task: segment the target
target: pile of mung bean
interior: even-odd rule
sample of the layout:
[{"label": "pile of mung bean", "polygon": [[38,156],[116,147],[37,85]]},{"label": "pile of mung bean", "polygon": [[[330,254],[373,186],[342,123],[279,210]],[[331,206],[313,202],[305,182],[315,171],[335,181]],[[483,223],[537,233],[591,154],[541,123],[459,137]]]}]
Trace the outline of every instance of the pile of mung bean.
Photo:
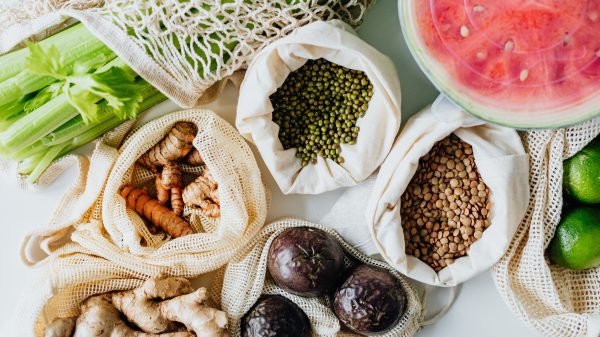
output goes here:
[{"label": "pile of mung bean", "polygon": [[343,163],[344,159],[341,155],[341,144],[352,145],[356,143],[359,131],[356,121],[365,114],[368,108],[368,104],[373,94],[373,86],[364,72],[346,68],[323,59],[308,60],[301,68],[291,72],[283,84],[270,98],[273,108],[273,121],[280,126],[279,137],[284,149],[297,148],[296,156],[302,161],[303,166],[317,163],[317,156],[330,159],[338,163]]},{"label": "pile of mung bean", "polygon": [[453,263],[455,259],[467,255],[471,244],[482,237],[483,233],[490,225],[490,210],[489,189],[483,181],[476,167],[471,146],[453,134],[436,143],[428,154],[421,158],[415,175],[401,198],[401,216],[407,254],[415,256],[433,268],[436,272]]}]

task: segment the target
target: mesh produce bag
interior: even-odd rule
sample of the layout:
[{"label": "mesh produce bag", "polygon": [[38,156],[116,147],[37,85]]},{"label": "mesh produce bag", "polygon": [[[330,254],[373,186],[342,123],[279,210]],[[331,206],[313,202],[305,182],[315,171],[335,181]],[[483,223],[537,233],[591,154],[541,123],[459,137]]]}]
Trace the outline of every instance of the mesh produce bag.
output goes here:
[{"label": "mesh produce bag", "polygon": [[596,119],[580,125],[564,129],[524,132],[523,137],[526,149],[530,156],[530,187],[531,193],[527,213],[518,227],[516,235],[502,259],[494,266],[493,273],[498,290],[513,312],[527,323],[545,336],[596,337],[600,336],[600,267],[581,271],[569,270],[556,265],[549,265],[545,252],[560,220],[563,203],[562,178],[563,172],[563,161],[576,153],[600,133],[600,119]]},{"label": "mesh produce bag", "polygon": [[[28,280],[27,291],[15,308],[10,318],[0,332],[1,336],[38,337],[43,336],[46,326],[57,318],[73,317],[78,315],[81,302],[90,296],[112,291],[128,290],[140,286],[144,280],[158,274],[160,269],[148,265],[131,269],[97,256],[92,252],[75,243],[69,243],[58,249],[41,267],[34,280]],[[83,226],[94,227],[101,226],[99,222],[95,221]]]},{"label": "mesh produce bag", "polygon": [[[188,277],[214,270],[226,263],[240,246],[240,242],[254,235],[264,225],[267,209],[267,196],[257,164],[248,146],[232,126],[209,110],[188,110],[169,114],[145,124],[127,138],[118,153],[112,158],[110,175],[105,171],[89,171],[87,181],[95,183],[86,185],[86,180],[81,180],[82,185],[78,186],[79,194],[66,194],[63,204],[74,205],[68,214],[59,207],[49,227],[33,234],[26,239],[23,250],[24,260],[31,264],[39,263],[36,247],[41,247],[45,254],[51,254],[69,240],[75,241],[98,256],[136,270],[149,266],[165,269],[171,274]],[[209,219],[200,215],[200,211],[188,208],[184,211],[196,233],[175,239],[170,239],[163,234],[151,234],[139,214],[127,208],[119,192],[124,185],[145,186],[154,181],[154,176],[150,171],[135,163],[140,156],[164,137],[179,120],[195,123],[199,130],[194,143],[219,186],[221,216],[217,219]],[[80,224],[95,221],[101,224],[94,232],[79,230]],[[188,179],[193,179],[195,168],[190,168]],[[103,179],[92,179],[99,176]]]},{"label": "mesh produce bag", "polygon": [[[334,230],[299,219],[282,219],[267,226],[241,250],[217,276],[213,291],[217,300],[220,296],[221,307],[228,313],[230,321],[230,331],[233,337],[240,337],[241,319],[250,309],[262,294],[275,294],[285,296],[299,306],[308,315],[313,331],[313,336],[360,336],[349,332],[340,331],[340,323],[328,306],[328,300],[321,298],[307,298],[291,294],[276,286],[267,274],[267,256],[270,245],[275,238],[286,229],[293,227],[311,227],[320,229],[330,234],[340,243],[346,254],[361,262],[388,269],[399,281],[404,290],[407,299],[405,312],[396,326],[391,331],[377,336],[411,336],[418,330],[423,319],[423,309],[420,296],[412,285],[400,274],[384,263],[367,257],[359,252],[344,241]],[[350,259],[345,263],[350,266]]]},{"label": "mesh produce bag", "polygon": [[360,23],[367,8],[374,0],[326,0],[212,1],[150,0],[146,1],[126,0],[26,0],[22,1],[3,1],[0,5],[0,53],[10,50],[25,39],[37,33],[49,33],[56,30],[69,17],[81,21],[101,40],[145,79],[182,107],[191,107],[206,102],[210,99],[202,96],[208,88],[246,65],[255,53],[278,38],[307,23],[318,20],[341,19],[354,26]]}]

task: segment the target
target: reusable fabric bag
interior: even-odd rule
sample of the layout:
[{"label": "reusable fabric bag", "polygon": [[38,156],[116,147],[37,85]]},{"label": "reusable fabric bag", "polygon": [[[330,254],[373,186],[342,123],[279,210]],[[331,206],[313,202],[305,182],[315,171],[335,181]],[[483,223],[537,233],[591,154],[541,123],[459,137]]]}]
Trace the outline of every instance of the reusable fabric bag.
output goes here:
[{"label": "reusable fabric bag", "polygon": [[[58,209],[49,227],[30,235],[23,245],[23,258],[27,263],[35,264],[40,261],[38,246],[46,254],[51,254],[66,242],[75,241],[98,256],[133,269],[146,265],[167,270],[171,274],[188,277],[216,269],[226,263],[239,247],[243,240],[252,236],[264,225],[267,209],[267,196],[257,164],[248,146],[234,128],[211,111],[196,109],[172,113],[147,123],[129,136],[119,150],[111,157],[112,161],[100,160],[108,170],[100,171],[89,171],[87,180],[94,184],[78,185],[79,194],[66,194],[62,201],[73,213],[65,214],[63,209]],[[221,216],[216,220],[202,217],[197,210],[187,208],[183,211],[196,233],[175,239],[150,233],[138,214],[127,208],[119,192],[124,185],[144,186],[154,181],[153,173],[135,163],[138,158],[167,134],[175,123],[180,121],[187,121],[196,124],[199,132],[193,142],[219,185]],[[102,230],[71,233],[78,225],[97,221]],[[90,180],[97,175],[103,178]],[[79,180],[80,184],[85,184],[86,180]]]},{"label": "reusable fabric bag", "polygon": [[[284,194],[293,193],[316,194],[321,193],[345,186],[352,186],[365,179],[378,168],[388,153],[397,134],[401,122],[400,101],[400,86],[395,68],[391,60],[360,39],[350,27],[339,21],[317,22],[298,29],[267,47],[256,56],[247,71],[241,86],[237,114],[236,125],[241,134],[256,145],[267,167]],[[290,73],[305,64],[307,60],[323,58],[331,62],[352,69],[364,71],[373,85],[374,92],[365,115],[357,120],[360,130],[356,144],[352,145],[342,144],[340,149],[345,162],[339,164],[319,156],[317,164],[302,167],[301,160],[296,157],[296,148],[284,150],[278,136],[279,126],[272,121],[273,107],[269,98],[283,83]]]},{"label": "reusable fabric bag", "polygon": [[528,325],[534,328],[544,336],[553,337],[600,337],[600,267],[579,271],[566,269],[557,265],[549,264],[545,252],[553,236],[560,220],[563,203],[562,179],[563,175],[563,161],[577,153],[588,143],[600,134],[600,117],[588,122],[564,129],[532,131],[523,133],[524,144],[530,156],[530,185],[531,195],[527,203],[527,210],[517,229],[515,237],[504,256],[492,269],[492,274],[499,292],[512,311]]},{"label": "reusable fabric bag", "polygon": [[[64,27],[65,20],[72,18],[80,21],[142,77],[182,107],[193,107],[207,102],[214,98],[223,87],[219,82],[241,68],[245,68],[256,52],[298,27],[317,20],[341,19],[354,26],[359,25],[372,0],[353,0],[345,1],[329,0],[319,1],[309,0],[289,1],[285,0],[251,1],[240,0],[228,1],[201,0],[197,1],[165,0],[8,0],[0,2],[0,53],[6,52],[33,35],[39,33],[45,35]],[[216,83],[216,87],[207,92]]]},{"label": "reusable fabric bag", "polygon": [[[220,295],[220,303],[222,307],[228,314],[230,321],[230,331],[233,337],[240,337],[241,319],[247,313],[262,294],[282,295],[294,302],[306,313],[310,320],[314,336],[322,337],[329,336],[361,336],[347,331],[341,331],[340,323],[328,305],[329,300],[322,298],[307,298],[291,294],[278,287],[267,275],[267,257],[270,245],[275,238],[286,229],[294,227],[308,227],[320,229],[332,235],[340,244],[348,256],[355,258],[357,261],[387,269],[398,279],[406,295],[406,309],[398,324],[389,332],[377,335],[384,337],[395,337],[412,336],[419,329],[424,314],[420,295],[407,279],[382,262],[366,257],[348,244],[334,230],[299,219],[282,219],[267,226],[235,256],[219,274],[216,279],[216,287],[213,291]],[[350,266],[350,260],[346,260],[346,266]]]},{"label": "reusable fabric bag", "polygon": [[[379,172],[369,201],[366,208],[366,225],[370,230],[375,246],[386,261],[403,274],[424,283],[439,286],[454,286],[467,280],[496,263],[505,252],[525,211],[529,196],[528,181],[528,159],[516,130],[489,124],[464,112],[442,96],[436,100],[433,104],[414,116],[408,121]],[[483,180],[490,190],[491,210],[491,225],[483,233],[483,237],[472,244],[467,255],[458,259],[437,273],[429,266],[417,258],[406,254],[404,237],[400,213],[401,205],[401,197],[416,171],[421,157],[428,153],[434,144],[452,133],[472,146],[476,165]]]}]

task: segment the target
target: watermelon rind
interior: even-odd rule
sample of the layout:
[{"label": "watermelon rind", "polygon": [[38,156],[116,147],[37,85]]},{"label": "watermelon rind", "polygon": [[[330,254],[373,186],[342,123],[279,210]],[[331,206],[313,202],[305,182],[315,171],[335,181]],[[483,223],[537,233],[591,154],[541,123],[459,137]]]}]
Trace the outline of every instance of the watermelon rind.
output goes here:
[{"label": "watermelon rind", "polygon": [[600,92],[594,97],[590,97],[583,103],[564,110],[529,112],[512,112],[508,109],[503,110],[483,104],[469,97],[467,93],[461,92],[459,83],[450,77],[449,73],[432,57],[421,39],[416,22],[415,2],[420,0],[399,0],[398,5],[400,23],[404,38],[410,51],[420,68],[439,91],[467,112],[481,119],[491,123],[519,129],[544,129],[565,127],[581,123],[600,115]]}]

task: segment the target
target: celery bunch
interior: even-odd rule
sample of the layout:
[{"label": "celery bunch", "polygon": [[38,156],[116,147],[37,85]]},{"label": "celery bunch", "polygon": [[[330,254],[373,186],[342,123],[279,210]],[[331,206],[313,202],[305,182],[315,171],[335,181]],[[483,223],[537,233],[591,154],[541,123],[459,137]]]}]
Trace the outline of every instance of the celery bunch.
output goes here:
[{"label": "celery bunch", "polygon": [[167,98],[140,77],[82,25],[78,24],[36,44],[28,44],[27,48],[0,57],[0,157],[19,162],[19,174],[28,175],[28,182],[34,183],[48,166],[57,158],[97,138],[126,120],[134,118],[140,113]]}]

